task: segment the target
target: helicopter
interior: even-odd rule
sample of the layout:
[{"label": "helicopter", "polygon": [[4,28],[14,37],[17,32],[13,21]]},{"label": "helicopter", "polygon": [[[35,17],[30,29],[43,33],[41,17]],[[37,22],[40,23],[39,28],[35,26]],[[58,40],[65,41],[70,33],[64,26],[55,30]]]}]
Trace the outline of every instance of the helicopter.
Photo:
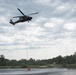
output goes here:
[{"label": "helicopter", "polygon": [[28,22],[32,20],[32,17],[28,15],[32,15],[40,13],[38,12],[34,13],[27,15],[26,15],[18,8],[17,8],[22,15],[23,16],[16,16],[12,18],[19,18],[17,21],[13,22],[11,18],[9,23],[12,23],[10,24],[15,25],[17,23],[24,22],[28,21]]}]

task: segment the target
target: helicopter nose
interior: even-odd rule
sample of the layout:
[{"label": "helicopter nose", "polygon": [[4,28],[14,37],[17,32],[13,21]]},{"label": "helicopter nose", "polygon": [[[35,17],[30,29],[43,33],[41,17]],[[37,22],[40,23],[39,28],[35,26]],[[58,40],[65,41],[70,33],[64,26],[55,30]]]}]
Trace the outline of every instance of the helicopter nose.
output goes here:
[{"label": "helicopter nose", "polygon": [[31,21],[32,17],[29,17],[28,20]]},{"label": "helicopter nose", "polygon": [[30,19],[31,21],[32,17],[30,17]]}]

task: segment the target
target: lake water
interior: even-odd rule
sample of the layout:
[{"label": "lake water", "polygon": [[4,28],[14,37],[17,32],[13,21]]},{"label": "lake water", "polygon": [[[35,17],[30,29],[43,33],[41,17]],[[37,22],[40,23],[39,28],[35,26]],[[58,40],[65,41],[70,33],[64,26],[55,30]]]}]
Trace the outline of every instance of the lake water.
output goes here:
[{"label": "lake water", "polygon": [[26,69],[0,69],[0,75],[76,75],[76,69],[72,69],[58,68],[49,68],[45,69],[32,69],[29,71]]}]

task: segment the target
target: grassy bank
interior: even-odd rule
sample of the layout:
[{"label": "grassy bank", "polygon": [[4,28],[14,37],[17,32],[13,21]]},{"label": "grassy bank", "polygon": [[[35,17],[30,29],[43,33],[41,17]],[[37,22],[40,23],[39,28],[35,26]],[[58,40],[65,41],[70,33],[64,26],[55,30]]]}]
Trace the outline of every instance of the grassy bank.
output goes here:
[{"label": "grassy bank", "polygon": [[[64,65],[58,64],[49,64],[47,65],[42,66],[36,65],[29,65],[28,67],[35,68],[56,68],[54,67],[59,68],[75,68],[76,70],[76,64],[62,64]],[[0,66],[0,69],[11,68],[28,68],[24,66]]]},{"label": "grassy bank", "polygon": [[76,70],[76,64],[64,64],[66,65],[62,65],[62,67],[67,68],[75,68]]},{"label": "grassy bank", "polygon": [[20,66],[0,66],[0,69],[12,68],[20,68]]}]

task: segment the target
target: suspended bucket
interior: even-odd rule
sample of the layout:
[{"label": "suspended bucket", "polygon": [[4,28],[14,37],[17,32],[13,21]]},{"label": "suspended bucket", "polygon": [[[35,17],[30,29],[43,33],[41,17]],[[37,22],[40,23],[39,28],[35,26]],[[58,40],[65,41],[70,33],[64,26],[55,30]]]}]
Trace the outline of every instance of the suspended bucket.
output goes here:
[{"label": "suspended bucket", "polygon": [[28,70],[29,71],[32,69],[29,67]]}]

